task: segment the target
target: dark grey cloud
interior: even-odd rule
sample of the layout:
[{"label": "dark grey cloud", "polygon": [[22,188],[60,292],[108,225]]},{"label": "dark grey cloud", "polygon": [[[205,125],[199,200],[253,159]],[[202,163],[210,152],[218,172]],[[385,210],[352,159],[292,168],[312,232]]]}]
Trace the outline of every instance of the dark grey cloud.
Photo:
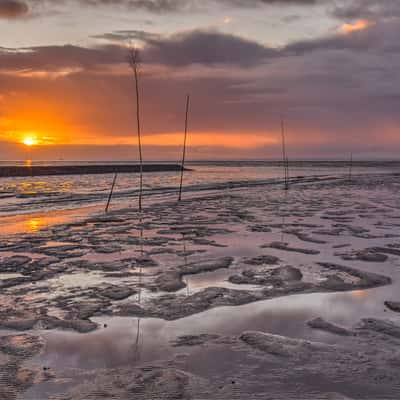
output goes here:
[{"label": "dark grey cloud", "polygon": [[[218,4],[224,5],[228,7],[251,8],[268,5],[278,5],[282,6],[289,5],[295,5],[304,6],[318,4],[326,0],[74,0],[84,6],[112,6],[117,7],[121,6],[133,9],[140,9],[155,13],[182,12],[197,9],[206,9],[210,6]],[[33,5],[45,4],[48,7],[66,4],[65,0],[25,0]]]},{"label": "dark grey cloud", "polygon": [[152,33],[141,30],[118,30],[111,32],[92,36],[93,38],[100,39],[104,39],[108,41],[115,42],[124,42],[128,43],[131,40],[138,40],[144,42],[153,41],[157,41],[162,37],[158,34]]},{"label": "dark grey cloud", "polygon": [[341,0],[332,8],[331,13],[337,18],[346,21],[360,19],[370,19],[374,20],[387,18],[400,17],[400,2],[397,0]]},{"label": "dark grey cloud", "polygon": [[[79,0],[81,3],[91,5],[123,5],[135,8],[143,8],[153,12],[168,11],[173,11],[193,6],[197,7],[206,2],[205,0],[201,1],[195,0]],[[244,0],[208,0],[209,4],[211,2],[225,4],[229,6],[233,6],[249,8],[260,5],[307,5],[321,3],[321,0]]]},{"label": "dark grey cloud", "polygon": [[69,45],[63,46],[45,46],[11,50],[9,49],[0,49],[0,70],[50,70],[60,68],[71,68],[78,67],[90,69],[98,65],[120,63],[124,56],[124,49],[118,46],[109,45],[96,48],[87,48]]},{"label": "dark grey cloud", "polygon": [[312,5],[324,2],[324,0],[214,0],[226,4],[239,6],[244,7],[251,7],[259,5]]},{"label": "dark grey cloud", "polygon": [[109,42],[92,48],[87,48],[69,45],[65,46],[45,46],[11,51],[7,49],[0,49],[0,68],[6,69],[21,68],[42,68],[46,69],[66,67],[80,67],[89,69],[103,64],[117,64],[125,62],[127,57],[127,45],[131,41],[140,41],[143,45],[141,52],[141,61],[145,64],[156,64],[175,67],[185,67],[197,64],[208,66],[221,65],[243,67],[253,67],[286,57],[297,56],[305,56],[315,52],[349,51],[354,53],[395,54],[400,53],[400,45],[398,39],[400,32],[400,24],[396,21],[379,21],[368,26],[364,29],[346,34],[339,32],[326,37],[294,42],[282,48],[274,48],[234,35],[211,30],[196,30],[184,32],[168,36],[164,36],[144,31],[132,30],[117,31],[96,36],[96,38],[104,39]]},{"label": "dark grey cloud", "polygon": [[372,15],[372,11],[370,9],[369,2],[368,0],[360,1],[356,0],[338,5],[336,5],[332,10],[332,14],[336,17],[340,19],[349,20],[368,17],[368,18]]},{"label": "dark grey cloud", "polygon": [[362,30],[346,34],[339,33],[323,38],[294,42],[282,48],[274,48],[234,35],[208,30],[197,30],[184,32],[169,36],[164,36],[137,30],[127,31],[118,31],[96,36],[111,42],[92,48],[87,48],[69,45],[65,46],[46,46],[10,51],[10,49],[0,49],[0,68],[7,69],[47,69],[69,67],[92,69],[100,65],[125,63],[127,56],[126,45],[132,40],[139,40],[144,45],[141,54],[141,61],[145,64],[155,64],[176,67],[185,67],[197,64],[211,67],[217,65],[244,67],[255,67],[281,58],[295,56],[305,56],[315,52],[347,51],[359,53],[396,54],[400,52],[400,46],[398,39],[400,32],[400,25],[396,21],[384,22],[379,22]]},{"label": "dark grey cloud", "polygon": [[397,39],[400,33],[400,23],[396,21],[385,22],[379,21],[377,22],[371,22],[371,25],[361,30],[352,32],[351,34],[340,33],[323,38],[295,42],[288,45],[282,51],[289,55],[301,55],[317,51],[348,50],[355,52],[379,53],[383,56],[392,53],[400,53],[400,44]]},{"label": "dark grey cloud", "polygon": [[147,45],[143,55],[149,62],[160,63],[172,66],[183,66],[193,64],[213,65],[218,64],[222,64],[246,66],[254,65],[263,60],[276,54],[275,50],[264,46],[252,41],[246,40],[237,36],[217,32],[196,30],[190,32],[174,35],[166,39],[158,39],[146,40]]},{"label": "dark grey cloud", "polygon": [[112,6],[123,6],[136,9],[144,9],[151,12],[157,13],[177,11],[188,8],[191,2],[187,0],[78,0],[83,4],[91,6],[105,5]]},{"label": "dark grey cloud", "polygon": [[0,49],[0,69],[10,69],[18,68],[22,69],[75,67],[92,68],[97,65],[116,64],[126,61],[127,57],[126,43],[128,39],[140,39],[145,45],[141,53],[141,62],[148,64],[158,64],[177,67],[183,67],[195,64],[200,64],[210,66],[220,64],[242,66],[252,66],[278,54],[277,51],[252,41],[247,40],[237,36],[211,31],[197,30],[164,37],[139,31],[121,31],[99,36],[103,38],[122,41],[122,45],[114,44],[104,45],[93,48],[87,48],[69,45],[65,46],[43,46],[13,51]]},{"label": "dark grey cloud", "polygon": [[25,2],[17,0],[0,0],[0,18],[10,19],[14,19],[18,18],[23,17],[29,12],[29,8],[27,4]]},{"label": "dark grey cloud", "polygon": [[338,32],[325,37],[293,42],[281,48],[269,47],[256,42],[244,39],[240,37],[215,31],[196,30],[177,34],[168,37],[139,31],[120,31],[98,36],[98,37],[126,44],[131,40],[139,40],[145,45],[142,54],[142,60],[146,63],[164,64],[170,66],[181,67],[193,64],[212,65],[223,64],[241,66],[253,66],[271,61],[275,59],[290,56],[303,56],[314,52],[347,51],[358,53],[372,53],[384,55],[400,53],[400,43],[398,39],[400,32],[400,25],[397,21],[373,22],[364,29],[346,34],[342,32]]},{"label": "dark grey cloud", "polygon": [[[280,6],[291,6],[295,5],[303,7],[303,6],[318,5],[330,0],[67,0],[0,0],[0,18],[17,18],[25,16],[32,18],[44,16],[49,16],[61,13],[65,10],[67,6],[73,3],[86,7],[123,7],[131,11],[141,10],[156,14],[181,13],[187,13],[195,11],[207,11],[212,7],[218,5],[222,5],[228,8],[253,8],[271,5]],[[153,21],[145,21],[151,24]]]}]

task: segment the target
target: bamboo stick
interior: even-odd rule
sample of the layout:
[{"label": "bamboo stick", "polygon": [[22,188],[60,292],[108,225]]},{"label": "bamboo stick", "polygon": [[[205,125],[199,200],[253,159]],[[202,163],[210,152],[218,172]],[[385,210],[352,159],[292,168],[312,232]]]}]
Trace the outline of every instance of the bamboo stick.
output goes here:
[{"label": "bamboo stick", "polygon": [[185,124],[184,138],[183,149],[182,160],[181,169],[180,184],[178,202],[182,201],[183,180],[184,174],[185,165],[186,157],[187,135],[188,135],[188,121],[190,102],[190,95],[187,95],[186,102]]},{"label": "bamboo stick", "polygon": [[139,59],[139,52],[136,48],[131,48],[129,55],[129,62],[134,74],[135,83],[136,105],[136,117],[137,127],[138,147],[140,167],[140,173],[139,196],[139,210],[142,211],[143,184],[143,162],[142,149],[141,132],[140,109],[140,101],[139,78],[139,73],[138,69]]},{"label": "bamboo stick", "polygon": [[353,153],[350,153],[350,157],[349,172],[349,178],[350,182],[352,180],[353,166]]},{"label": "bamboo stick", "polygon": [[288,160],[286,152],[285,132],[285,128],[284,121],[283,117],[281,117],[281,125],[282,145],[282,159],[284,171],[284,185],[285,190],[289,190],[288,177]]},{"label": "bamboo stick", "polygon": [[111,188],[108,199],[107,204],[105,209],[105,213],[108,213],[109,208],[111,201],[113,193],[117,178],[118,174],[116,173],[115,173]]},{"label": "bamboo stick", "polygon": [[290,158],[286,157],[286,179],[287,191],[289,188],[289,181],[290,177],[289,170],[289,159]]}]

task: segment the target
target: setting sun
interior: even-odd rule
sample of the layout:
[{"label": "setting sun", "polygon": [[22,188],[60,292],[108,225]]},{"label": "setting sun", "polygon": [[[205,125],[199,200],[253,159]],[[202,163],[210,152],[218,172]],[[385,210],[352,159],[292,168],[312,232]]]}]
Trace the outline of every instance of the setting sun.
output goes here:
[{"label": "setting sun", "polygon": [[33,146],[38,144],[38,140],[34,137],[30,136],[26,136],[28,137],[23,138],[22,143],[27,146]]}]

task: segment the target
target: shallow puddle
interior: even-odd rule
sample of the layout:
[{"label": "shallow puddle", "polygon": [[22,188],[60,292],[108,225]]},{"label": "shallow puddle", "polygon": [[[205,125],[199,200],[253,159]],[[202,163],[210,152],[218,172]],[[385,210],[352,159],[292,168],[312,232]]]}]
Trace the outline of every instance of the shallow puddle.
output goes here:
[{"label": "shallow puddle", "polygon": [[[175,321],[166,321],[158,319],[128,318],[93,318],[101,326],[98,331],[86,334],[56,331],[43,334],[46,339],[46,346],[42,355],[33,360],[39,364],[60,371],[72,368],[87,369],[112,368],[128,364],[138,365],[170,357],[183,351],[182,348],[171,347],[171,342],[183,335],[196,335],[204,333],[226,335],[238,335],[247,330],[261,331],[291,337],[333,343],[339,343],[347,338],[309,328],[305,322],[316,317],[321,316],[330,321],[348,328],[353,328],[361,317],[389,317],[400,323],[400,316],[386,310],[380,300],[389,296],[387,287],[369,290],[344,293],[295,295],[254,303],[242,306],[217,308]],[[190,351],[185,347],[184,352]]]}]

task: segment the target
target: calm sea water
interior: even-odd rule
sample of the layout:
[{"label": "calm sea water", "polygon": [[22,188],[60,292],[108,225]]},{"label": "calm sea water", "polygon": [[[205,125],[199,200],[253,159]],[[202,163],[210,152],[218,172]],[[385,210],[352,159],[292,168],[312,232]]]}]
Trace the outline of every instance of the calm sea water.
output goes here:
[{"label": "calm sea water", "polygon": [[[114,175],[97,175],[44,176],[38,177],[8,178],[0,178],[0,216],[13,215],[22,213],[55,209],[73,208],[96,203],[100,204],[106,201]],[[277,180],[282,178],[282,166],[276,162],[264,162],[260,161],[248,162],[204,162],[188,163],[189,171],[185,172],[184,180],[185,188],[191,191],[199,189],[218,187],[229,182],[249,182],[271,180]],[[333,176],[348,174],[349,166],[347,162],[309,162],[293,162],[290,166],[290,173],[291,177],[300,176],[320,176],[324,175]],[[175,192],[179,182],[179,173],[173,172],[145,173],[144,184],[148,195],[155,194],[159,195]],[[367,174],[400,172],[400,162],[358,162],[353,165],[353,174]],[[115,190],[115,199],[127,199],[135,194],[138,188],[138,174],[119,174]],[[76,162],[59,161],[55,162],[32,162],[33,165],[107,164],[103,162]],[[0,162],[0,165],[25,165],[25,161],[15,162]]]}]

